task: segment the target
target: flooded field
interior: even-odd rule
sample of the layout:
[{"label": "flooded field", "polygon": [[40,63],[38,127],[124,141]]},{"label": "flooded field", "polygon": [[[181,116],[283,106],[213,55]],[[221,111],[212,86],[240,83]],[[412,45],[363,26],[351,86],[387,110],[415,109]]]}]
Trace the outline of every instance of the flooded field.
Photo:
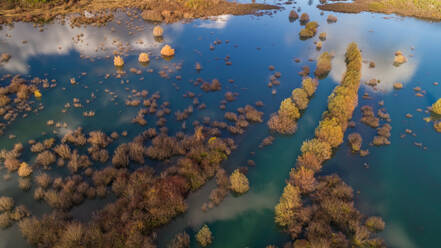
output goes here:
[{"label": "flooded field", "polygon": [[[281,247],[297,239],[312,240],[307,222],[302,224],[297,238],[275,221],[275,211],[287,183],[298,186],[304,203],[319,202],[309,210],[321,213],[317,208],[325,208],[323,197],[312,196],[329,179],[328,175],[338,175],[348,186],[343,193],[347,204],[335,212],[349,211],[354,219],[349,187],[353,189],[354,208],[364,221],[369,216],[378,216],[385,222],[384,230],[372,235],[385,241],[371,247],[393,247],[402,248],[435,247],[440,243],[441,173],[439,152],[441,148],[440,119],[434,104],[441,96],[439,61],[440,54],[441,24],[409,17],[369,13],[347,14],[322,11],[316,7],[318,0],[292,2],[264,1],[283,8],[265,14],[237,16],[227,15],[168,24],[147,22],[130,14],[135,10],[117,11],[113,20],[105,25],[74,27],[58,21],[42,25],[20,22],[0,26],[0,109],[1,117],[0,156],[0,247],[70,247],[167,247],[176,235],[185,231],[179,242],[199,248],[207,234],[197,232],[206,224],[211,234],[208,247]],[[360,79],[351,91],[355,96],[342,102],[351,102],[348,118],[336,122],[347,125],[336,133],[321,124],[322,132],[315,130],[331,111],[330,95],[344,83],[343,76],[351,70],[347,50],[351,43],[356,43],[361,55]],[[298,156],[305,153],[302,143],[315,137],[332,144],[331,155],[319,163],[319,168],[312,171],[312,184],[291,182],[290,170],[298,165]],[[363,247],[367,239],[360,230],[345,230],[346,226],[357,226],[348,220],[341,225],[330,216],[334,233],[345,236],[345,241],[293,247]],[[294,108],[291,119],[285,119],[282,102]],[[312,94],[301,95],[308,88],[301,82],[311,76]],[[323,56],[319,72],[316,60],[326,51],[329,57]],[[308,13],[309,20],[302,23],[301,13]],[[269,124],[276,112],[280,122]],[[294,19],[292,9],[300,16]]]}]

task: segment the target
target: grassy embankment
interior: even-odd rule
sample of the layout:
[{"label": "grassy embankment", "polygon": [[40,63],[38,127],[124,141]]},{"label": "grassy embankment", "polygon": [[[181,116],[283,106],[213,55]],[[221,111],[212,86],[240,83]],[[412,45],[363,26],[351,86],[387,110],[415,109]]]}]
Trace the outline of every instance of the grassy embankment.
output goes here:
[{"label": "grassy embankment", "polygon": [[352,13],[358,13],[364,11],[384,13],[389,14],[394,13],[403,16],[409,16],[423,19],[427,19],[432,20],[441,21],[441,1],[435,0],[356,0],[352,3],[336,3],[320,5],[317,7],[323,10],[327,10],[339,12]]}]

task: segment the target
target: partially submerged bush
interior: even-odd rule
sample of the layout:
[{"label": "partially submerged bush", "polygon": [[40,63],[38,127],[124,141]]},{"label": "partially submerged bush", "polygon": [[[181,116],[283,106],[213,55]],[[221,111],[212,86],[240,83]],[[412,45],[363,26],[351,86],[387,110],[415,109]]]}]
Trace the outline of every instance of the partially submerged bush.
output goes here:
[{"label": "partially submerged bush", "polygon": [[20,165],[20,161],[18,159],[14,158],[7,158],[6,160],[5,158],[4,164],[5,168],[7,168],[9,172],[15,171],[19,169]]},{"label": "partially submerged bush", "polygon": [[11,197],[7,197],[3,196],[1,197],[0,198],[0,212],[10,211],[14,207],[15,203],[13,199]]},{"label": "partially submerged bush", "polygon": [[325,78],[331,70],[332,66],[332,63],[331,63],[333,56],[327,52],[325,52],[321,54],[318,59],[316,68],[315,73],[316,76],[320,78]]},{"label": "partially submerged bush", "polygon": [[310,98],[313,94],[314,94],[316,90],[318,85],[318,81],[317,79],[313,79],[309,77],[305,77],[302,81],[302,87]]},{"label": "partially submerged bush", "polygon": [[186,248],[190,247],[190,237],[186,232],[182,232],[175,235],[175,236],[170,243],[169,242],[168,248]]},{"label": "partially submerged bush", "polygon": [[30,152],[38,153],[42,152],[45,149],[43,144],[39,142],[34,144],[33,144],[30,149],[32,151]]},{"label": "partially submerged bush", "polygon": [[297,88],[292,91],[292,97],[297,107],[301,110],[302,110],[306,109],[309,103],[308,94],[304,89],[300,88]]},{"label": "partially submerged bush", "polygon": [[310,19],[309,20],[309,15],[306,13],[302,13],[300,17],[300,22],[304,24],[305,23],[307,23]]},{"label": "partially submerged bush", "polygon": [[18,170],[18,175],[21,177],[27,177],[31,175],[33,171],[31,167],[25,162],[23,162],[20,164],[20,168]]},{"label": "partially submerged bush", "polygon": [[230,175],[230,181],[231,187],[230,185],[231,190],[235,192],[235,193],[242,194],[246,193],[249,189],[249,183],[247,177],[237,169]]},{"label": "partially submerged bush", "polygon": [[130,160],[137,162],[139,164],[144,164],[144,146],[140,143],[136,142],[132,142],[128,144],[129,148],[129,156]]},{"label": "partially submerged bush", "polygon": [[51,184],[52,180],[50,176],[46,173],[42,173],[38,175],[35,178],[36,183],[44,189],[48,187]]},{"label": "partially submerged bush", "polygon": [[129,150],[129,146],[126,144],[121,144],[115,149],[114,154],[112,158],[112,163],[115,167],[119,168],[120,167],[127,167],[129,164],[129,156],[128,154]]},{"label": "partially submerged bush", "polygon": [[275,222],[279,225],[283,227],[288,226],[291,222],[295,214],[296,209],[300,207],[301,203],[300,192],[298,188],[288,183],[284,188],[282,196],[280,198],[279,203],[275,207]]},{"label": "partially submerged bush", "polygon": [[301,149],[302,154],[304,154],[308,152],[311,152],[318,160],[321,163],[326,160],[330,159],[332,154],[332,148],[330,144],[315,138],[314,139],[308,140],[303,142]]},{"label": "partially submerged bush", "polygon": [[278,112],[279,116],[285,116],[294,121],[299,118],[300,118],[300,114],[299,110],[294,103],[291,98],[286,98],[281,102],[280,107]]},{"label": "partially submerged bush", "polygon": [[31,187],[32,186],[31,181],[31,179],[29,178],[19,178],[18,180],[19,188],[24,191],[28,191]]},{"label": "partially submerged bush", "polygon": [[38,154],[36,159],[36,163],[45,167],[47,167],[56,161],[56,156],[51,152],[47,150]]},{"label": "partially submerged bush", "polygon": [[315,172],[318,172],[321,168],[322,167],[320,162],[317,158],[314,153],[310,152],[304,152],[306,153],[302,153],[297,159],[297,163],[296,166],[297,168],[301,168],[302,167],[307,168]]},{"label": "partially submerged bush", "polygon": [[9,215],[11,214],[7,213],[1,213],[0,216],[0,227],[1,229],[5,229],[12,225],[12,222]]},{"label": "partially submerged bush", "polygon": [[318,23],[314,21],[306,23],[305,28],[300,30],[300,31],[299,35],[301,39],[306,39],[311,38],[315,35],[317,31]]},{"label": "partially submerged bush", "polygon": [[362,138],[360,134],[358,133],[352,133],[348,135],[348,140],[351,146],[352,150],[352,151],[356,152],[360,151],[362,143]]},{"label": "partially submerged bush", "polygon": [[93,132],[89,132],[89,137],[87,140],[87,142],[94,146],[96,146],[104,148],[111,142],[111,140],[106,134],[101,131],[91,131]]},{"label": "partially submerged bush", "polygon": [[66,144],[60,144],[53,148],[53,149],[57,155],[59,155],[62,159],[69,160],[71,157],[71,151],[70,147]]},{"label": "partially submerged bush", "polygon": [[290,177],[294,185],[298,187],[302,193],[307,193],[312,192],[315,188],[316,181],[314,175],[314,171],[310,169],[303,167],[299,167],[296,169],[292,169],[290,173]]},{"label": "partially submerged bush", "polygon": [[170,47],[169,45],[165,45],[161,50],[161,52],[160,52],[162,56],[169,57],[173,56],[175,54],[175,50]]},{"label": "partially submerged bush", "polygon": [[212,242],[212,234],[208,226],[206,225],[204,225],[198,232],[196,235],[196,239],[201,246],[204,247],[205,247],[211,244]]},{"label": "partially submerged bush", "polygon": [[124,66],[124,61],[122,57],[120,56],[115,56],[114,59],[114,66],[116,67],[120,67]]},{"label": "partially submerged bush", "polygon": [[436,114],[441,115],[441,98],[437,100],[432,106],[432,112],[434,112]]},{"label": "partially submerged bush", "polygon": [[150,59],[149,60],[149,55],[146,53],[143,52],[139,54],[138,58],[138,62],[143,63],[148,63]]},{"label": "partially submerged bush", "polygon": [[319,139],[326,142],[332,146],[333,147],[337,147],[341,144],[343,143],[343,139],[344,135],[343,131],[337,120],[334,118],[330,119],[325,119],[321,121],[319,125],[316,129],[315,132],[315,136]]},{"label": "partially submerged bush", "polygon": [[370,217],[366,220],[365,224],[368,229],[373,232],[378,232],[384,230],[385,226],[385,222],[383,221],[381,217],[373,216],[371,217]]}]

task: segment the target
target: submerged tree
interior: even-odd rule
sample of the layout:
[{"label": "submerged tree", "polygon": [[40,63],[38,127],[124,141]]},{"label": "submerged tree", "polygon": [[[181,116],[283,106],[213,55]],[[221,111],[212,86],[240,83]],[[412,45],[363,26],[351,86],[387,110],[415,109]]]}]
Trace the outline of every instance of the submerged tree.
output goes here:
[{"label": "submerged tree", "polygon": [[242,194],[246,193],[249,189],[249,182],[246,176],[237,169],[230,175],[230,178],[231,190],[235,192],[235,193]]},{"label": "submerged tree", "polygon": [[205,247],[211,244],[212,242],[212,234],[208,226],[206,225],[204,225],[199,231],[196,235],[196,239],[202,247]]}]

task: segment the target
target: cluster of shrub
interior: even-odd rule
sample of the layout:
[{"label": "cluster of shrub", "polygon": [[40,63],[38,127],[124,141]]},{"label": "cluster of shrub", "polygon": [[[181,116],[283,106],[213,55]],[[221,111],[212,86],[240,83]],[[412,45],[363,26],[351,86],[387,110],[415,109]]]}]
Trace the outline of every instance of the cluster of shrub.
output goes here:
[{"label": "cluster of shrub", "polygon": [[384,247],[383,240],[373,237],[374,232],[382,230],[385,224],[379,217],[371,217],[366,219],[354,206],[352,188],[347,185],[336,175],[317,177],[314,175],[321,170],[322,164],[332,156],[332,149],[338,147],[343,141],[343,136],[358,100],[358,91],[361,74],[361,53],[355,43],[350,43],[345,54],[347,70],[340,85],[335,88],[328,101],[328,110],[324,112],[322,120],[315,131],[315,138],[305,141],[301,148],[301,153],[298,157],[296,167],[291,170],[290,177],[279,201],[275,208],[275,222],[290,234],[292,240],[294,240],[293,247]]},{"label": "cluster of shrub", "polygon": [[[46,173],[41,174],[36,177],[38,187],[34,193],[34,198],[44,200],[54,209],[52,213],[45,215],[41,218],[31,217],[23,219],[19,224],[20,229],[25,237],[32,245],[46,247],[153,247],[154,240],[153,229],[168,222],[174,217],[188,209],[184,200],[188,193],[199,188],[219,171],[220,164],[231,152],[235,147],[234,142],[231,138],[210,137],[210,128],[199,126],[192,135],[181,134],[174,137],[170,137],[163,133],[147,131],[134,138],[132,142],[120,144],[115,150],[112,159],[113,167],[107,167],[101,170],[88,170],[84,174],[92,178],[92,185],[82,180],[81,176],[72,171],[73,175],[64,179],[60,177],[53,179]],[[117,200],[95,213],[93,218],[89,222],[81,223],[74,220],[69,216],[68,211],[73,205],[79,204],[86,198],[92,198],[96,196],[105,196],[109,188],[117,196]],[[69,154],[65,145],[70,144],[83,144],[89,143],[94,150],[99,150],[107,146],[110,142],[111,138],[100,132],[90,133],[87,139],[80,129],[66,135],[64,139],[66,144],[57,145],[56,154],[61,157]],[[175,163],[157,175],[151,167],[142,166],[133,171],[128,170],[131,161],[140,164],[144,164],[144,156],[154,159],[164,160],[179,154]],[[146,148],[143,144],[148,139],[152,139],[152,144]]]},{"label": "cluster of shrub", "polygon": [[[34,80],[26,80],[21,77],[17,75],[13,77],[8,73],[7,75],[1,78],[2,85],[0,88],[0,115],[2,120],[0,123],[0,135],[3,135],[5,128],[16,120],[19,115],[26,117],[33,111],[35,112],[39,110],[43,109],[43,105],[31,101],[31,97],[38,88],[42,81],[38,79]],[[5,84],[2,83],[7,80],[9,80],[9,84],[7,81]]]},{"label": "cluster of shrub", "polygon": [[297,88],[293,90],[291,96],[283,100],[280,105],[278,112],[273,114],[272,115],[267,123],[267,124],[271,131],[281,134],[285,134],[286,135],[295,133],[297,126],[297,121],[301,116],[301,112],[307,108],[310,99],[314,94],[317,88],[318,84],[318,80],[307,77],[303,79],[301,88]]},{"label": "cluster of shrub", "polygon": [[[389,123],[391,120],[389,115],[384,108],[377,110],[377,116],[375,116],[373,109],[371,106],[366,105],[361,108],[362,114],[361,122],[373,128],[377,128],[377,135],[374,136],[372,143],[377,146],[385,145],[389,145],[390,141],[389,139],[391,135],[390,131],[391,131],[392,127]],[[380,120],[386,121],[380,128]]]},{"label": "cluster of shrub", "polygon": [[319,26],[317,22],[313,21],[309,22],[308,21],[305,25],[305,28],[301,29],[299,33],[300,38],[301,40],[305,40],[313,37],[316,35],[318,26]]},{"label": "cluster of shrub", "polygon": [[327,52],[323,52],[319,57],[317,61],[317,64],[315,72],[314,72],[316,76],[320,79],[322,79],[326,77],[328,75],[332,68],[332,63],[331,63],[333,56],[333,55]]}]

